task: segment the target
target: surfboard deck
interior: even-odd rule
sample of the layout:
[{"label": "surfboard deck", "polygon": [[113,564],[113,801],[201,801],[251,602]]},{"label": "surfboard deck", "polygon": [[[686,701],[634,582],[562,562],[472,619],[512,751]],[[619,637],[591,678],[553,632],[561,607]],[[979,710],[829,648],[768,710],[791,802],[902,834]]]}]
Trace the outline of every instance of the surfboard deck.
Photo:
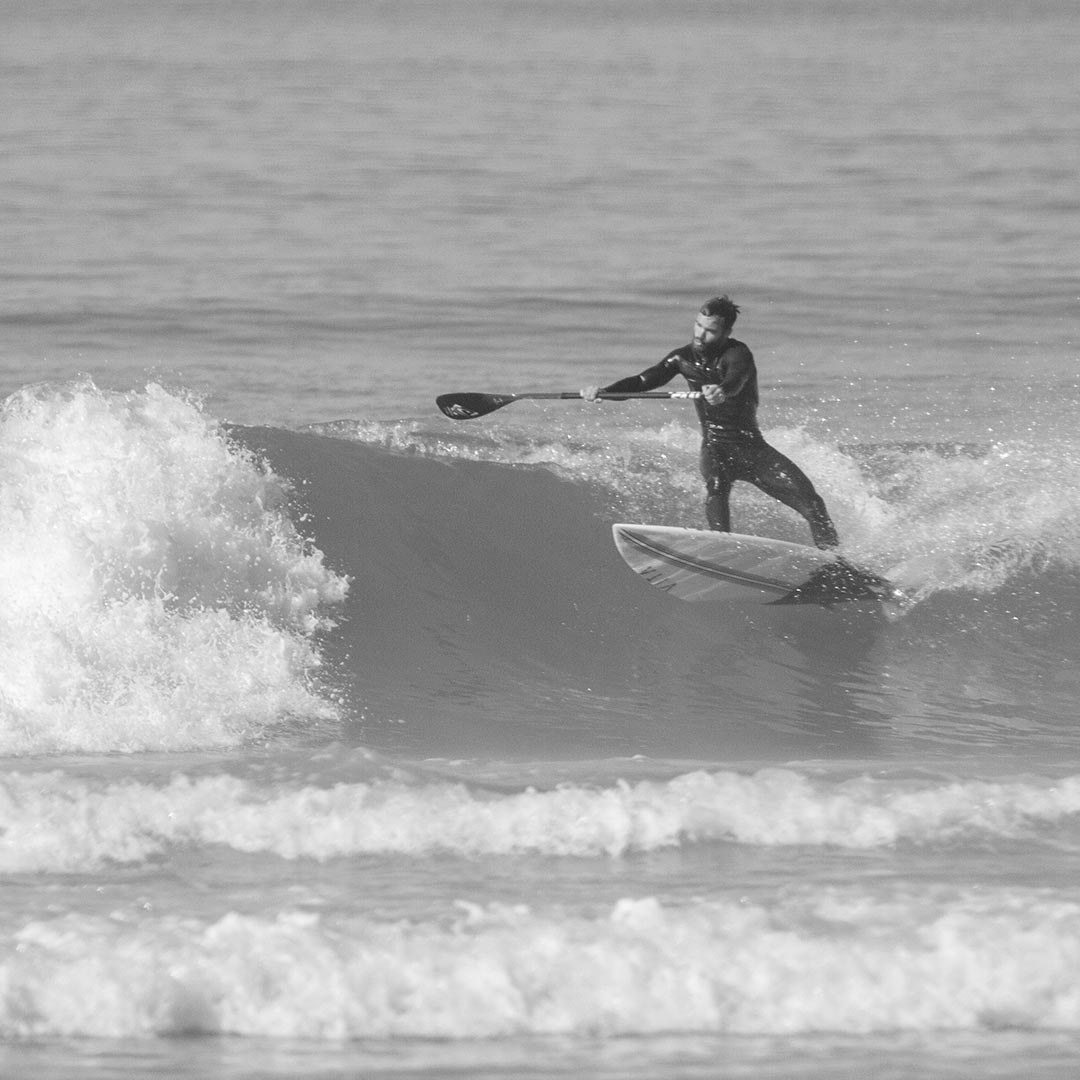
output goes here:
[{"label": "surfboard deck", "polygon": [[678,599],[690,601],[737,601],[776,605],[793,604],[816,604],[826,607],[845,602],[873,602],[889,607],[903,604],[904,596],[888,579],[848,562],[836,553],[801,544],[757,536],[669,526],[617,523],[612,526],[615,545],[627,564],[648,583]]}]

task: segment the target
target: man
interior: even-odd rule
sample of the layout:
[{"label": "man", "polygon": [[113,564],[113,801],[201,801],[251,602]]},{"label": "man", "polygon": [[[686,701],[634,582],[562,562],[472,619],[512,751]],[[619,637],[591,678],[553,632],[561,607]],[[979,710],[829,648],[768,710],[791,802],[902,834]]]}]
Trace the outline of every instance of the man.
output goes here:
[{"label": "man", "polygon": [[825,504],[806,475],[793,462],[766,442],[757,424],[758,388],[755,362],[747,345],[729,336],[740,309],[727,295],[708,300],[697,315],[692,342],[669,353],[664,359],[639,374],[623,378],[603,388],[587,387],[580,392],[588,400],[596,400],[598,393],[626,393],[648,391],[664,385],[681,373],[691,389],[704,395],[694,401],[702,428],[701,471],[707,485],[706,516],[710,529],[731,532],[730,493],[735,480],[747,481],[803,516],[808,523],[816,546],[833,549],[840,541]]}]

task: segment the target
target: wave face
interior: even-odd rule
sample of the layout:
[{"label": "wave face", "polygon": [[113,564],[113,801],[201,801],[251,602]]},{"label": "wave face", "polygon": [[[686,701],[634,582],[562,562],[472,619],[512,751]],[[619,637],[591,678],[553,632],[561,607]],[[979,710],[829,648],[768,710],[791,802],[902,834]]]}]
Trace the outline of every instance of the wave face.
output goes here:
[{"label": "wave face", "polygon": [[[1080,445],[1056,445],[1052,456],[1021,443],[986,447],[887,444],[846,447],[816,443],[799,430],[770,433],[775,442],[807,466],[835,512],[849,556],[903,584],[916,603],[897,624],[853,604],[836,611],[676,603],[630,574],[612,548],[609,523],[616,518],[701,524],[694,431],[673,424],[616,435],[607,430],[545,430],[544,435],[511,426],[456,431],[399,424],[362,428],[331,424],[316,432],[244,431],[243,439],[298,485],[311,528],[329,564],[352,581],[340,628],[328,640],[328,653],[352,678],[351,698],[363,737],[377,745],[433,753],[565,756],[638,753],[693,757],[874,756],[880,753],[1015,753],[1032,731],[1074,748],[1074,620],[1080,585]],[[804,522],[744,485],[737,489],[740,528],[806,542]]]}]

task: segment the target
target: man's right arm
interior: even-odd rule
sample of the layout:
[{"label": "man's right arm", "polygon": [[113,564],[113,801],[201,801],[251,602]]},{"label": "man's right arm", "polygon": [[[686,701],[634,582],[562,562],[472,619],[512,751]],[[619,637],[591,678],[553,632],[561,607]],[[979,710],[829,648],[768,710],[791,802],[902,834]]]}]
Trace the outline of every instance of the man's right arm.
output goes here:
[{"label": "man's right arm", "polygon": [[665,359],[636,375],[626,377],[603,387],[589,386],[580,390],[584,400],[595,401],[600,393],[609,394],[636,393],[652,390],[669,382],[677,372],[676,364],[670,363],[671,357]]}]

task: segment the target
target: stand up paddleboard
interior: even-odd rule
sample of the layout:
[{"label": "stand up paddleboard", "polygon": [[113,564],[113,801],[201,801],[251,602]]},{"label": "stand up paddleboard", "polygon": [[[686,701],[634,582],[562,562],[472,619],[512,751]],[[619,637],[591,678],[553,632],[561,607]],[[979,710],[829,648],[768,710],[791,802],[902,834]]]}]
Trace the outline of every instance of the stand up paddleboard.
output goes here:
[{"label": "stand up paddleboard", "polygon": [[620,523],[612,526],[616,547],[628,565],[648,583],[683,601],[737,601],[767,604],[816,604],[826,607],[849,601],[871,601],[894,608],[904,602],[903,594],[885,578],[851,564],[833,552],[791,542],[750,535],[673,527]]}]

